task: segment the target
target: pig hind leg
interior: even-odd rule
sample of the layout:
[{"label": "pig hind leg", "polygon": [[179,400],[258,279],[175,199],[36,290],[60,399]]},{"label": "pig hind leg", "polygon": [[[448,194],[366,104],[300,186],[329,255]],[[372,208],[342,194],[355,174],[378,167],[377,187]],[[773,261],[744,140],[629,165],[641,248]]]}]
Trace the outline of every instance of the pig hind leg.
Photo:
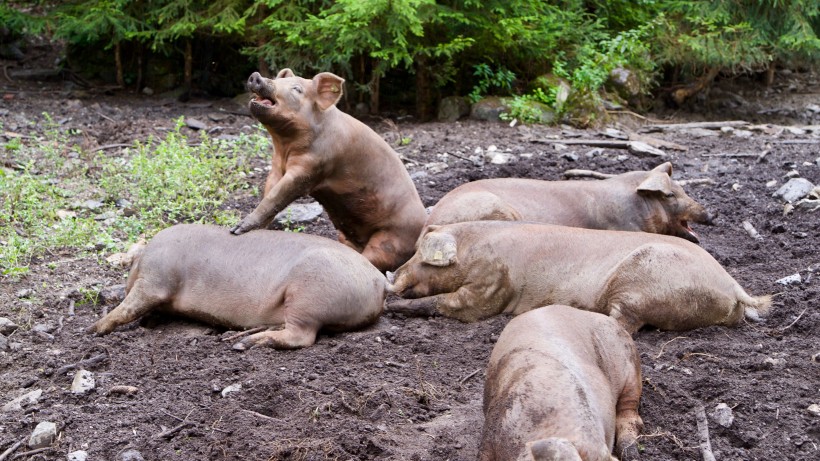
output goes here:
[{"label": "pig hind leg", "polygon": [[287,319],[283,330],[270,330],[254,334],[233,345],[233,349],[242,351],[257,346],[268,346],[278,349],[296,349],[309,346],[315,343],[319,327],[313,324],[292,319]]},{"label": "pig hind leg", "polygon": [[122,303],[102,318],[89,327],[88,332],[100,335],[108,334],[117,327],[131,322],[137,319],[169,301],[169,296],[168,296],[151,283],[142,278],[139,278],[134,281]]}]

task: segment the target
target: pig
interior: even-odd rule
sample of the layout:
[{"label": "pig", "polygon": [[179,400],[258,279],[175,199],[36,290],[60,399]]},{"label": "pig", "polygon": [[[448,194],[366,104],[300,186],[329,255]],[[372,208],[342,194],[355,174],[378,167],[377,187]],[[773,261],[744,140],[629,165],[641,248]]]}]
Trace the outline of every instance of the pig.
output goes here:
[{"label": "pig", "polygon": [[485,179],[464,184],[447,193],[433,208],[426,222],[427,226],[469,221],[490,220],[529,221],[583,228],[648,232],[678,236],[698,244],[698,236],[690,226],[690,222],[712,224],[714,218],[703,206],[687,195],[681,186],[671,179],[673,164],[666,162],[649,171],[634,171],[595,181],[548,181],[518,178]]},{"label": "pig", "polygon": [[234,349],[243,350],[260,344],[280,349],[302,348],[314,344],[318,330],[346,331],[360,328],[375,322],[383,310],[387,283],[384,275],[356,251],[335,241],[317,236],[279,231],[257,230],[234,238],[225,227],[186,224],[173,226],[159,232],[136,258],[131,268],[126,287],[126,296],[122,303],[90,327],[89,332],[103,335],[152,311],[170,313],[230,328],[242,328],[285,326],[280,330],[269,330],[250,335],[234,345]]},{"label": "pig", "polygon": [[505,327],[492,351],[487,370],[483,401],[485,419],[479,453],[480,461],[544,460],[612,461],[613,446],[619,459],[637,459],[637,437],[644,426],[638,410],[642,387],[639,357],[631,337],[610,317],[561,305],[551,305],[530,311],[512,319]]},{"label": "pig", "polygon": [[319,73],[310,80],[295,76],[291,69],[283,69],[275,79],[268,79],[255,72],[250,76],[247,87],[255,96],[249,103],[250,112],[267,130],[273,141],[272,167],[264,187],[264,195],[259,204],[230,231],[237,235],[269,225],[275,215],[300,196],[310,195],[323,206],[338,232],[338,239],[362,254],[381,271],[393,270],[412,256],[415,244],[427,216],[417,191],[397,153],[369,127],[335,107],[342,94],[343,79],[329,72]]},{"label": "pig", "polygon": [[534,223],[499,221],[475,221],[441,226],[428,226],[413,257],[396,271],[391,291],[407,299],[391,302],[387,309],[425,313],[437,310],[446,316],[469,322],[502,313],[519,314],[537,307],[552,304],[562,304],[609,315],[617,319],[626,331],[633,333],[645,324],[668,330],[685,330],[711,325],[735,325],[744,317],[757,318],[769,309],[770,296],[750,297],[708,252],[692,242],[675,237],[649,233],[583,229]]}]

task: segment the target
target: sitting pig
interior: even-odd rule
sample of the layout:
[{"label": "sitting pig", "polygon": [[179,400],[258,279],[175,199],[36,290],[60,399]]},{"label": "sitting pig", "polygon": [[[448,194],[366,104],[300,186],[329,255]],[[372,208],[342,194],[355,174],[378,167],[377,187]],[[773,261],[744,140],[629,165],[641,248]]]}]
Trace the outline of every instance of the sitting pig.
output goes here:
[{"label": "sitting pig", "polygon": [[668,161],[649,171],[628,172],[601,181],[549,181],[515,178],[486,179],[464,184],[447,193],[435,206],[427,220],[429,226],[469,221],[490,220],[529,221],[583,228],[650,232],[677,236],[698,243],[698,238],[688,222],[711,224],[712,218],[701,205],[688,196],[680,185],[671,179],[672,165]]},{"label": "sitting pig", "polygon": [[419,239],[419,249],[411,259],[396,271],[392,291],[406,298],[422,298],[391,303],[388,308],[398,310],[436,309],[445,315],[469,322],[500,313],[518,314],[547,304],[563,304],[612,316],[631,334],[645,324],[668,330],[684,330],[716,324],[734,326],[746,314],[755,318],[769,309],[770,296],[751,298],[710,254],[695,244],[679,238],[648,233],[595,230],[531,223],[496,221],[475,221],[442,226],[429,226],[425,235]]},{"label": "sitting pig", "polygon": [[172,313],[231,328],[244,328],[284,325],[284,329],[253,334],[233,346],[240,351],[254,345],[269,345],[275,348],[299,348],[314,344],[318,330],[345,331],[360,328],[376,321],[383,309],[386,290],[386,278],[361,255],[348,247],[322,237],[278,231],[259,230],[239,237],[231,237],[228,230],[221,227],[189,224],[173,226],[158,233],[148,244],[132,265],[123,302],[89,328],[90,333],[105,334],[152,311]]},{"label": "sitting pig", "polygon": [[492,352],[488,365],[483,404],[485,419],[479,454],[480,461],[542,460],[611,461],[613,448],[620,459],[637,458],[636,439],[643,426],[638,407],[642,388],[640,362],[632,339],[612,318],[560,305],[554,305],[533,310],[511,320],[503,330]]},{"label": "sitting pig", "polygon": [[414,185],[396,152],[372,129],[335,107],[342,94],[343,79],[331,73],[321,73],[309,80],[294,75],[290,69],[283,69],[273,81],[255,73],[248,79],[248,88],[256,97],[249,103],[251,114],[267,129],[273,140],[272,168],[265,184],[263,198],[256,208],[230,231],[237,235],[269,224],[275,215],[300,196],[311,195],[324,207],[338,232],[339,240],[362,254],[381,271],[393,270],[407,260],[414,252],[414,245],[424,224],[426,213]]}]

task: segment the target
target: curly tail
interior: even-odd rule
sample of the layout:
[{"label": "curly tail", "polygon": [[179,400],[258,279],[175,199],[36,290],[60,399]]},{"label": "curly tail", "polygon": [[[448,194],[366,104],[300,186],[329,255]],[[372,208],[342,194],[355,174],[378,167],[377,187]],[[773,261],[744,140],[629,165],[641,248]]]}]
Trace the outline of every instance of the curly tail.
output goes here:
[{"label": "curly tail", "polygon": [[747,295],[741,288],[742,296],[738,296],[738,302],[744,305],[745,309],[744,312],[745,316],[748,320],[758,322],[769,313],[772,302],[772,295],[766,295],[754,297]]}]

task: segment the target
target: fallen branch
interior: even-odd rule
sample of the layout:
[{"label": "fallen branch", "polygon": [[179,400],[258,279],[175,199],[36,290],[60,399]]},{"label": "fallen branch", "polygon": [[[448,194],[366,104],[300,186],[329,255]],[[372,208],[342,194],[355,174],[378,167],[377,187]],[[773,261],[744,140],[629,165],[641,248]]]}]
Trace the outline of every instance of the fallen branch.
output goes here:
[{"label": "fallen branch", "polygon": [[241,411],[260,417],[264,419],[273,420],[275,420],[275,418],[256,412],[251,410],[243,409]]},{"label": "fallen branch", "polygon": [[688,337],[680,337],[680,336],[672,339],[668,341],[663,344],[662,345],[659,352],[655,357],[655,359],[656,359],[660,358],[663,353],[664,348],[669,344],[674,341],[680,339],[685,339]]},{"label": "fallen branch", "polygon": [[695,413],[700,444],[700,447],[704,461],[715,461],[715,458],[711,448],[711,444],[709,438],[708,422],[706,418],[705,410],[702,405],[698,405],[695,410]]},{"label": "fallen branch", "polygon": [[16,459],[25,457],[51,450],[54,448],[52,447],[42,447],[44,448],[40,448],[27,451],[16,454],[12,459]]},{"label": "fallen branch", "polygon": [[820,140],[811,140],[805,139],[807,140],[788,140],[772,141],[773,143],[782,144],[816,144],[820,143]]},{"label": "fallen branch", "polygon": [[749,221],[743,221],[742,224],[745,230],[748,234],[751,237],[756,240],[763,240],[763,238]]},{"label": "fallen branch", "polygon": [[687,179],[675,181],[682,186],[699,185],[711,185],[716,183],[710,178],[694,178],[692,179]]},{"label": "fallen branch", "polygon": [[471,373],[460,380],[460,384],[462,385],[467,381],[476,375],[481,371],[481,369],[477,369]]},{"label": "fallen branch", "polygon": [[257,327],[242,331],[237,333],[221,339],[222,342],[226,342],[231,341],[244,336],[260,332],[268,329],[268,327]]},{"label": "fallen branch", "polygon": [[105,354],[99,354],[88,359],[82,360],[73,364],[64,365],[52,373],[59,376],[64,374],[69,371],[79,368],[88,368],[93,367],[107,360],[108,356]]},{"label": "fallen branch", "polygon": [[784,331],[790,328],[791,327],[799,321],[800,319],[805,313],[807,309],[807,308],[803,310],[794,321],[787,326],[781,329],[783,330],[780,331]]},{"label": "fallen branch", "polygon": [[715,154],[701,154],[701,157],[725,157],[729,158],[744,157],[759,157],[759,154],[747,153],[717,153]]},{"label": "fallen branch", "polygon": [[598,179],[606,179],[616,176],[612,174],[603,173],[595,171],[582,169],[571,169],[563,172],[563,177],[568,178],[586,178],[586,177]]},{"label": "fallen branch", "polygon": [[25,443],[26,437],[22,438],[22,439],[15,443],[1,454],[0,455],[0,461],[3,461],[9,457],[15,451],[21,446]]},{"label": "fallen branch", "polygon": [[184,428],[194,424],[191,422],[185,421],[172,428],[162,432],[156,435],[155,438],[170,438],[178,432]]},{"label": "fallen branch", "polygon": [[578,145],[582,145],[594,147],[628,149],[633,141],[615,140],[595,140],[573,139],[556,139],[554,140],[544,139],[542,140],[532,140],[536,142],[551,144]]},{"label": "fallen branch", "polygon": [[660,148],[666,148],[681,151],[687,151],[690,149],[688,147],[672,142],[649,136],[642,135],[635,133],[629,133],[628,137],[630,141],[637,141],[646,143],[653,147]]},{"label": "fallen branch", "polygon": [[650,125],[643,127],[642,131],[658,131],[675,130],[700,129],[719,130],[724,127],[740,127],[749,125],[749,122],[743,121],[721,121],[717,122],[696,122],[672,124],[660,124]]}]

